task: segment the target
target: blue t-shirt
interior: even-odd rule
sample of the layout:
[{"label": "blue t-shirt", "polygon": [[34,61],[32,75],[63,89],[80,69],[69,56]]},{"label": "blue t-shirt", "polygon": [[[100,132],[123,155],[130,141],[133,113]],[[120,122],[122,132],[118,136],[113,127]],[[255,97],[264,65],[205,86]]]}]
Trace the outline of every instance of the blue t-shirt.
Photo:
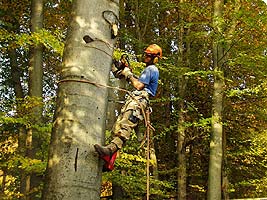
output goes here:
[{"label": "blue t-shirt", "polygon": [[145,89],[150,95],[155,96],[156,94],[157,89],[158,85],[159,73],[158,68],[154,65],[150,65],[146,67],[141,74],[138,80],[143,83],[144,83],[145,87]]}]

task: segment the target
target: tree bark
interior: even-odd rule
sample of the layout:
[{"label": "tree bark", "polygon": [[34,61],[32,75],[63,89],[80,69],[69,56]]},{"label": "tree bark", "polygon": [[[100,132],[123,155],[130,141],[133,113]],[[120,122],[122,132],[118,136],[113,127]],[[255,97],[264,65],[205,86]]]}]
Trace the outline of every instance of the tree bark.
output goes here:
[{"label": "tree bark", "polygon": [[[177,179],[178,183],[177,195],[179,200],[186,200],[186,165],[185,144],[185,128],[184,124],[185,120],[184,118],[185,112],[184,98],[186,86],[186,81],[184,76],[180,74],[179,79],[179,99],[180,97],[179,104],[179,109],[178,130],[178,136],[177,138],[178,142],[177,146],[178,160],[178,175],[177,173],[178,181]],[[184,41],[184,27],[183,24],[178,32],[178,64],[181,67],[185,66],[184,61],[184,49],[183,45]],[[183,23],[183,18],[182,13],[180,10],[178,16],[179,23]],[[184,2],[184,0],[180,0],[179,4]]]},{"label": "tree bark", "polygon": [[18,68],[17,57],[16,53],[16,49],[11,49],[9,52],[10,63],[11,71],[12,84],[13,86],[16,98],[23,98],[24,96],[23,90],[20,79],[21,76],[20,71]]},{"label": "tree bark", "polygon": [[223,50],[221,42],[222,28],[222,17],[224,1],[222,0],[215,0],[214,5],[213,23],[213,27],[216,33],[213,43],[213,53],[214,75],[214,87],[212,109],[212,119],[211,124],[212,128],[210,146],[209,176],[208,183],[208,200],[220,200],[222,197],[221,189],[221,185],[222,177],[221,179],[222,169],[222,136],[223,132],[222,119],[223,101],[224,83],[224,79],[222,67]]},{"label": "tree bark", "polygon": [[[29,72],[29,96],[39,97],[43,97],[42,96],[43,83],[42,85],[43,78],[43,60],[42,56],[43,52],[43,48],[41,44],[38,44],[32,48],[30,53]],[[36,32],[41,29],[43,28],[43,9],[44,1],[42,0],[32,0],[31,11],[31,33]]]},{"label": "tree bark", "polygon": [[[104,85],[108,84],[113,48],[115,41],[111,36],[111,25],[104,18],[104,11],[115,19],[118,17],[119,7],[119,1],[93,0],[89,1],[85,0],[75,0],[73,4],[72,18],[64,52],[63,63],[61,71],[61,78],[58,90],[57,107],[55,113],[54,120],[47,171],[46,183],[42,199],[49,200],[55,199],[74,200],[93,200],[100,199],[100,194],[102,170],[102,162],[92,146],[97,143],[104,144],[105,121],[108,90],[104,87],[99,87],[93,83]],[[91,37],[90,41],[85,42],[84,36]]]},{"label": "tree bark", "polygon": [[180,110],[178,124],[178,143],[177,147],[178,157],[178,193],[177,195],[179,200],[186,200],[186,179],[187,175],[186,172],[186,157],[185,152],[186,154],[185,147],[185,129],[184,124],[185,120],[184,117],[185,113],[184,104],[184,95],[186,87],[185,77],[181,76],[180,78],[179,76],[179,96],[181,99],[179,100],[179,104]]},{"label": "tree bark", "polygon": [[[43,60],[42,56],[43,52],[43,48],[41,44],[36,44],[30,49],[29,68],[29,97],[40,98],[40,102],[42,97],[43,83],[42,85],[43,77]],[[31,5],[31,32],[33,33],[43,28],[43,14],[44,0],[32,0]],[[29,175],[22,179],[22,185],[24,185],[24,196],[26,200],[34,198],[35,195],[36,194],[30,191],[41,183],[41,179],[37,175],[33,174]],[[35,158],[35,152],[39,145],[33,143],[38,143],[38,138],[34,137],[35,130],[30,127],[27,129],[26,144],[26,156],[30,158]],[[31,120],[31,124],[40,124],[42,117],[42,106],[38,105],[32,109],[33,115],[34,116]]]}]

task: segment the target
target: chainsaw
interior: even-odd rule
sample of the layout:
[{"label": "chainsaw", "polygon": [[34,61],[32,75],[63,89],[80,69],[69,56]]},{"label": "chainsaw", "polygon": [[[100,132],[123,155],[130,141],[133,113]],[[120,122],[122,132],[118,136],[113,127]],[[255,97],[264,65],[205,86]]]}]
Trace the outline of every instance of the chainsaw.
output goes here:
[{"label": "chainsaw", "polygon": [[121,79],[125,77],[120,73],[125,69],[123,68],[127,67],[132,71],[130,64],[128,55],[127,54],[123,54],[120,59],[121,60],[117,60],[113,59],[113,61],[111,69],[112,72],[115,77]]}]

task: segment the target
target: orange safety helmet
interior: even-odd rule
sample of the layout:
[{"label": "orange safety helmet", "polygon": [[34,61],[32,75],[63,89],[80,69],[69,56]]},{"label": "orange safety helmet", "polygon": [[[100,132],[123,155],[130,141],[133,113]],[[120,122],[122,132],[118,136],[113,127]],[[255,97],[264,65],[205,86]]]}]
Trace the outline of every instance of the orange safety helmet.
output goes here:
[{"label": "orange safety helmet", "polygon": [[156,57],[161,58],[162,58],[162,51],[161,47],[156,44],[152,44],[150,45],[146,48],[144,52],[148,54],[150,54]]}]

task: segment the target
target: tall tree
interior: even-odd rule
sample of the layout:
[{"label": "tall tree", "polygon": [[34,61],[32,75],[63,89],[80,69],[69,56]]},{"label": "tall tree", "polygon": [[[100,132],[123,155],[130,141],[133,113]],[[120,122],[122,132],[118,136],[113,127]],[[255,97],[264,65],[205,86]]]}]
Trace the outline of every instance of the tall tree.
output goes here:
[{"label": "tall tree", "polygon": [[[43,49],[43,45],[41,44],[35,44],[35,45],[31,50],[30,58],[29,63],[29,96],[38,97],[42,98],[43,88],[43,83],[42,85],[43,77],[43,55],[42,57]],[[32,0],[31,5],[31,33],[37,32],[41,30],[43,27],[44,2],[43,0]],[[39,113],[37,117],[41,117],[41,112],[39,108]]]},{"label": "tall tree", "polygon": [[115,42],[114,37],[117,30],[112,30],[118,22],[119,2],[117,1],[94,0],[90,1],[84,0],[77,0],[73,2],[72,18],[66,42],[63,59],[63,63],[61,71],[61,78],[58,90],[57,108],[55,112],[53,129],[51,141],[48,165],[46,185],[43,195],[43,199],[92,199],[90,200],[100,199],[100,190],[102,169],[100,160],[95,154],[93,146],[96,143],[103,143],[104,141],[106,107],[107,101],[107,88],[99,87],[97,84],[107,85],[109,78],[109,74],[112,58],[113,46]]},{"label": "tall tree", "polygon": [[[34,44],[30,51],[29,66],[29,96],[39,100],[40,102],[42,101],[43,87],[43,44]],[[43,28],[43,24],[44,2],[43,0],[31,0],[31,24],[30,28],[32,34],[39,31]],[[35,158],[35,152],[37,151],[38,145],[32,145],[37,142],[39,138],[33,136],[37,136],[36,131],[31,127],[27,128],[26,145],[26,156],[33,159]],[[22,185],[25,185],[25,192],[24,190],[25,199],[33,198],[27,195],[29,194],[33,195],[34,193],[29,191],[34,187],[40,184],[40,179],[35,175],[29,175],[22,179],[23,182]],[[32,110],[32,116],[31,125],[41,124],[42,112],[42,108],[41,104],[37,104]]]},{"label": "tall tree", "polygon": [[[185,132],[186,134],[185,125],[185,111],[186,113],[185,106],[185,99],[186,81],[185,76],[182,74],[178,77],[179,81],[178,91],[179,97],[178,106],[179,111],[178,128],[177,149],[178,159],[178,180],[177,178],[178,186],[178,195],[177,195],[179,200],[186,200],[186,167],[185,146],[185,137],[186,139]],[[185,53],[184,48],[184,18],[183,14],[181,10],[178,10],[178,19],[180,27],[180,29],[178,32],[178,66],[180,67],[185,67],[184,60]],[[183,4],[185,0],[180,0],[179,4]]]},{"label": "tall tree", "polygon": [[187,177],[186,170],[186,153],[185,149],[186,149],[185,141],[186,135],[185,137],[186,132],[185,127],[185,115],[186,111],[185,108],[184,97],[186,86],[186,82],[185,78],[182,74],[179,78],[179,85],[180,97],[179,104],[180,108],[178,124],[178,142],[177,146],[178,160],[178,190],[177,188],[178,194],[178,199],[182,200],[186,200],[186,175]]},{"label": "tall tree", "polygon": [[208,200],[221,200],[221,188],[222,152],[222,138],[223,130],[222,119],[223,105],[224,83],[224,79],[222,66],[223,54],[222,37],[223,33],[222,29],[223,17],[223,10],[224,0],[214,0],[213,26],[214,32],[215,37],[213,43],[213,55],[214,77],[214,81],[212,109],[211,131],[210,152],[209,169],[208,192]]}]

